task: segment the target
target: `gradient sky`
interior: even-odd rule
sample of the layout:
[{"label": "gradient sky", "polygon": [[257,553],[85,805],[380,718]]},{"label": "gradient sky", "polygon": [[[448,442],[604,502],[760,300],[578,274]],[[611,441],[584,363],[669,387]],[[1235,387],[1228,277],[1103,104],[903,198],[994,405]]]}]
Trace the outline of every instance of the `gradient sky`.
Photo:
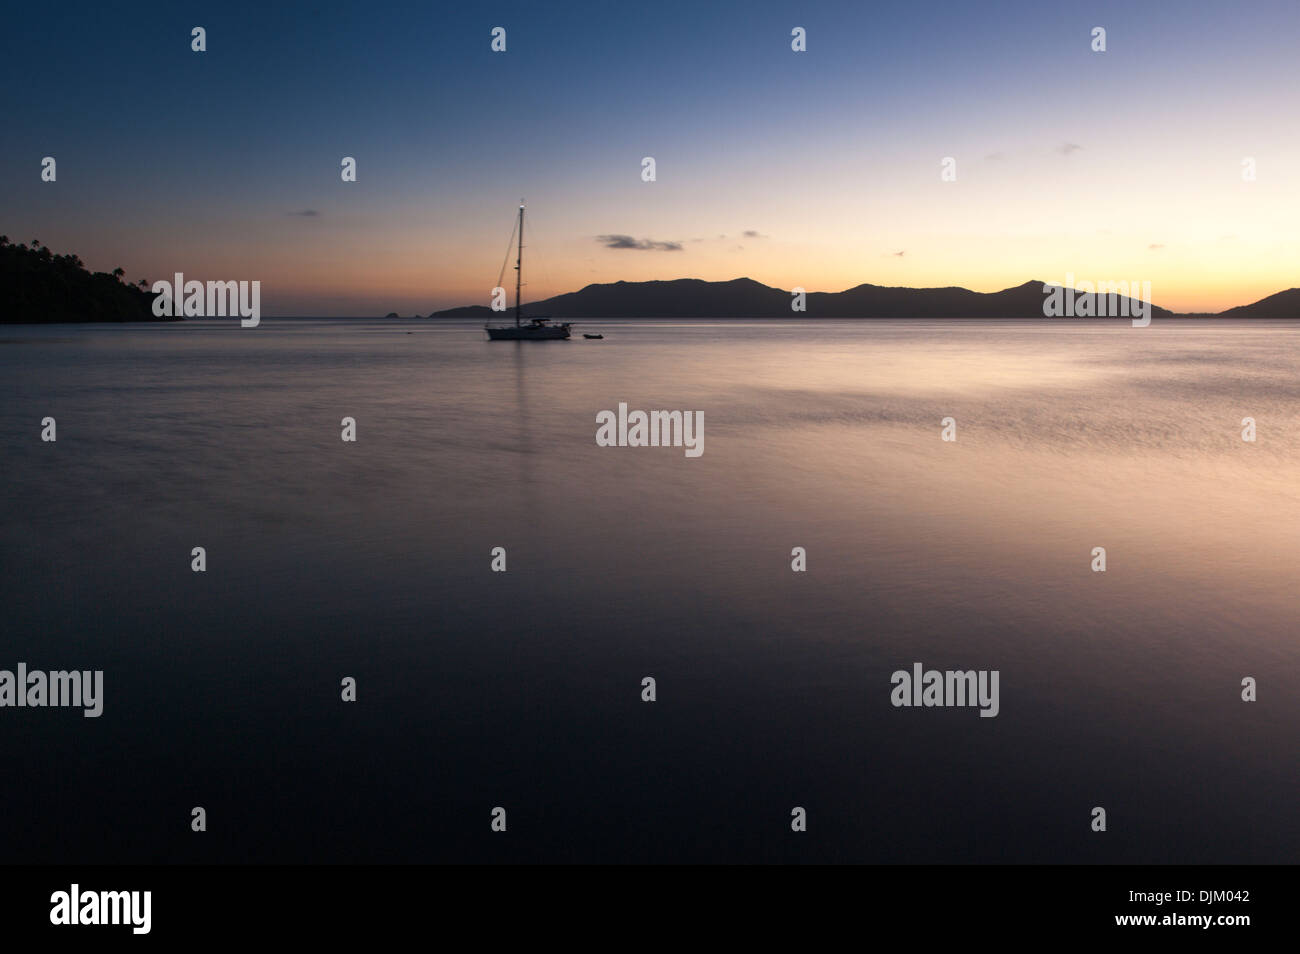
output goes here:
[{"label": "gradient sky", "polygon": [[[1155,303],[1177,310],[1219,310],[1298,285],[1300,254],[1300,4],[1293,0],[1137,0],[954,2],[532,3],[485,4],[11,4],[0,44],[0,233],[79,254],[94,269],[126,268],[128,278],[260,279],[265,315],[425,314],[436,308],[489,301],[521,196],[528,202],[527,301],[614,279],[752,278],[774,286],[833,292],[862,283],[999,289],[1029,280],[1150,280]],[[679,250],[606,248],[602,234],[681,245]],[[207,28],[208,52],[190,52],[191,27]],[[341,157],[357,157],[358,182],[340,181]],[[807,28],[808,52],[790,51],[791,27]],[[507,28],[508,52],[490,52],[492,27]],[[40,182],[40,160],[57,158],[58,182]],[[1107,28],[1108,52],[1090,51],[1092,27]],[[641,157],[656,157],[658,181],[641,182]],[[957,182],[939,180],[943,156],[957,158]],[[1242,182],[1241,162],[1254,156],[1259,180]]]}]

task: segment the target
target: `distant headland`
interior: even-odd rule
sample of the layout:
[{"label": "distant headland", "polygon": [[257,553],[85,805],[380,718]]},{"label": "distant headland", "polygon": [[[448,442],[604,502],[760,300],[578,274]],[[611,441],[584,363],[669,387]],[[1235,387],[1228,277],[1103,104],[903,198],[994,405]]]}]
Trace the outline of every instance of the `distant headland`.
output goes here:
[{"label": "distant headland", "polygon": [[182,320],[177,318],[158,318],[152,311],[153,296],[146,279],[130,285],[124,281],[124,271],[119,268],[110,273],[89,271],[75,254],[57,255],[35,239],[29,244],[11,244],[7,236],[0,236],[0,323],[128,322]]}]

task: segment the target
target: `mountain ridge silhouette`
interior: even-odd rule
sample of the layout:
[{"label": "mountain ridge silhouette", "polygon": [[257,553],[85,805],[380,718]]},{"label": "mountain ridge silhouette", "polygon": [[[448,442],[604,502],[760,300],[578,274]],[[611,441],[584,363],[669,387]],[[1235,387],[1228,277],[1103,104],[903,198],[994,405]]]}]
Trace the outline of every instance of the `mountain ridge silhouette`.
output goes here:
[{"label": "mountain ridge silhouette", "polygon": [[[921,288],[863,283],[839,292],[807,292],[804,312],[791,311],[792,293],[745,277],[717,282],[689,278],[635,282],[592,283],[581,289],[523,305],[523,317],[548,316],[567,319],[630,318],[1043,318],[1044,282],[1035,280],[994,292],[983,293],[956,286]],[[1250,304],[1230,309],[1214,316],[1266,318],[1300,318],[1300,289],[1291,289]],[[514,309],[496,312],[486,306],[472,305],[432,312],[430,318],[476,318],[510,320]],[[1152,318],[1172,318],[1176,313],[1153,304]],[[1121,321],[1134,313],[1131,304]]]}]

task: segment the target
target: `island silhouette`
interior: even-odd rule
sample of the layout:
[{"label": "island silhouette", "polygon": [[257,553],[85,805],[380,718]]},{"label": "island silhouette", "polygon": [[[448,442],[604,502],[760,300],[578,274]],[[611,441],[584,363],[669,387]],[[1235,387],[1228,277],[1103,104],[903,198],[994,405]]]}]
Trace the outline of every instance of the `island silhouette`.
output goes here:
[{"label": "island silhouette", "polygon": [[[806,292],[804,311],[792,311],[792,290],[771,287],[746,277],[716,282],[692,279],[591,284],[580,290],[523,305],[522,317],[543,316],[572,319],[644,318],[708,319],[805,318],[1038,319],[1044,318],[1044,281],[1034,280],[996,292],[982,293],[959,287],[927,288],[894,287],[864,284],[839,292]],[[1300,288],[1293,288],[1248,305],[1201,317],[1300,318]],[[472,305],[432,312],[430,318],[462,318],[489,319],[498,313],[486,306]],[[1114,304],[1126,304],[1122,311],[1109,306],[1111,316],[1136,314],[1135,299],[1117,296]],[[1152,318],[1175,318],[1173,311],[1152,305]],[[1102,293],[1076,293],[1078,298],[1106,298]]]}]

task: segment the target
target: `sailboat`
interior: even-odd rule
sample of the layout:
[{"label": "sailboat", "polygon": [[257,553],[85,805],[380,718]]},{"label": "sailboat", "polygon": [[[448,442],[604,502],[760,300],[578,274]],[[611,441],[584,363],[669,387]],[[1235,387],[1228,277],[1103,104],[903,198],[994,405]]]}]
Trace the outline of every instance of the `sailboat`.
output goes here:
[{"label": "sailboat", "polygon": [[517,273],[516,290],[515,317],[514,325],[484,325],[490,340],[569,340],[571,324],[566,322],[552,324],[551,319],[544,317],[531,317],[525,324],[521,314],[522,261],[522,243],[525,207],[521,201],[518,213],[518,235],[517,258],[515,269]]}]

